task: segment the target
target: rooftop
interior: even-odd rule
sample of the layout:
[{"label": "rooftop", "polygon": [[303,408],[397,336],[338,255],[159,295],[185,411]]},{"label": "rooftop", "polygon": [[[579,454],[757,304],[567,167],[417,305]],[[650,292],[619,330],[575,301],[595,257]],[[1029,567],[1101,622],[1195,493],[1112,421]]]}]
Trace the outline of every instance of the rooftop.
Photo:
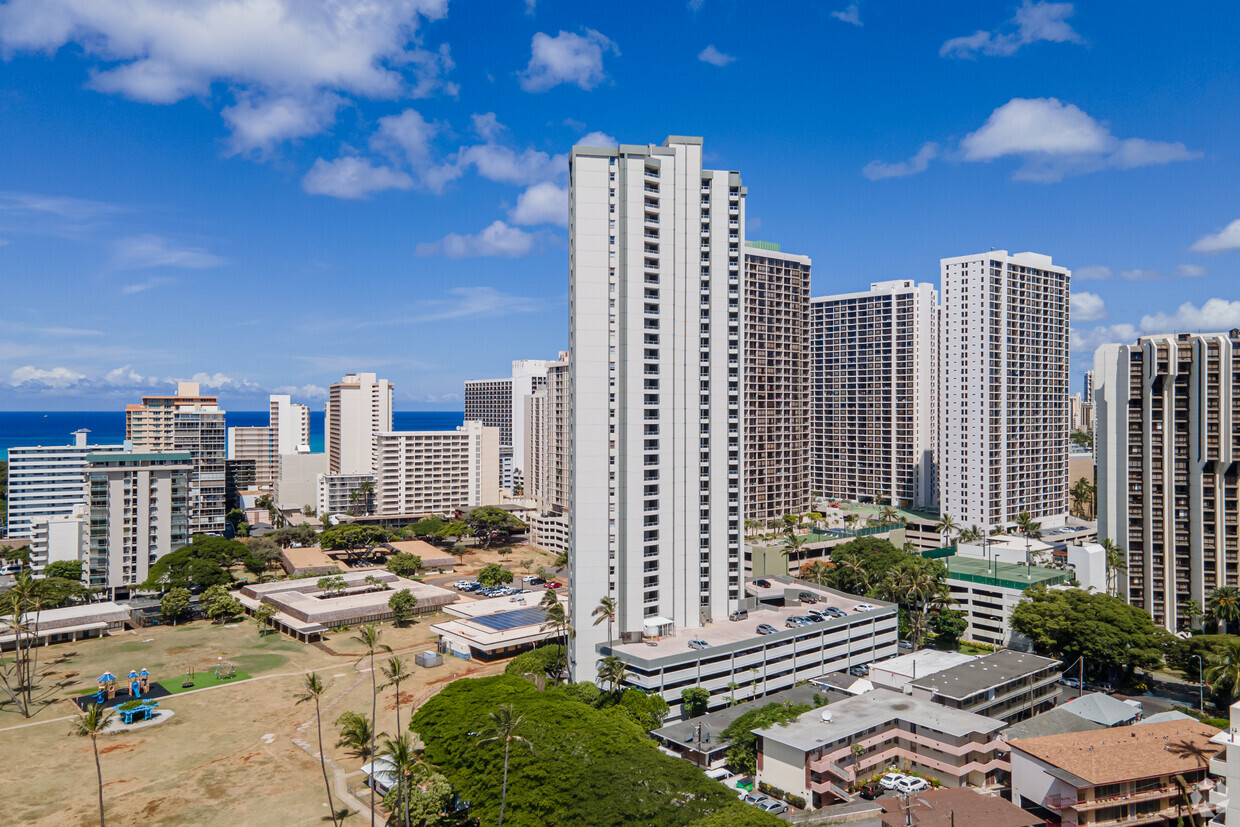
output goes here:
[{"label": "rooftop", "polygon": [[932,691],[938,695],[961,700],[990,689],[1060,665],[1060,661],[1027,653],[1004,649],[989,655],[966,662],[913,681],[914,686]]},{"label": "rooftop", "polygon": [[1035,757],[1076,778],[1081,786],[1117,783],[1129,780],[1164,776],[1204,768],[1211,757],[1222,748],[1209,740],[1220,730],[1196,721],[1176,721],[1165,723],[1110,728],[1093,731],[1086,740],[1074,732],[1010,741],[1011,748]]},{"label": "rooftop", "polygon": [[1071,572],[1034,566],[990,561],[956,555],[945,559],[949,573],[949,580],[955,580],[1022,590],[1032,585],[1044,584],[1049,586],[1067,582],[1073,576]]},{"label": "rooftop", "polygon": [[1106,728],[1099,724],[1081,717],[1061,707],[1058,707],[1044,713],[1014,724],[1005,729],[1002,734],[1009,741],[1026,738],[1033,738],[1050,735],[1058,735],[1091,731]]},{"label": "rooftop", "polygon": [[815,695],[825,695],[826,691],[810,685],[802,685],[770,694],[762,698],[744,702],[687,720],[679,720],[651,732],[657,739],[687,747],[693,744],[694,730],[699,724],[703,726],[704,738],[708,735],[719,747],[724,745],[718,740],[725,729],[744,714],[773,703],[812,704]]},{"label": "rooftop", "polygon": [[[315,578],[299,579],[245,585],[240,595],[253,601],[270,603],[287,616],[305,623],[331,626],[364,621],[373,616],[390,614],[388,602],[393,592],[406,589],[417,599],[419,608],[441,607],[459,599],[455,592],[435,586],[402,578],[382,570],[343,572],[339,575],[347,585],[344,594],[331,595],[320,590]],[[386,589],[375,590],[365,581],[368,576],[376,577],[386,585]]]},{"label": "rooftop", "polygon": [[[1004,726],[1002,721],[968,712],[949,708],[944,705],[881,688],[833,703],[828,706],[805,713],[786,726],[776,726],[754,731],[767,739],[807,753],[825,744],[852,737],[871,729],[902,721],[955,737],[964,737],[974,733],[996,733]],[[831,720],[825,722],[822,718],[824,712],[830,712]]]},{"label": "rooftop", "polygon": [[1139,710],[1117,698],[1101,693],[1090,693],[1063,704],[1060,708],[1106,727],[1115,726],[1134,720]]},{"label": "rooftop", "polygon": [[879,670],[900,678],[915,679],[928,676],[975,660],[975,656],[960,653],[930,649],[924,649],[913,653],[896,657],[872,665],[872,670]]},{"label": "rooftop", "polygon": [[[931,789],[910,797],[912,818],[911,822],[919,827],[953,827],[972,824],[988,827],[1034,827],[1045,822],[1011,802],[997,796],[984,795],[971,787]],[[903,827],[908,822],[906,812],[900,805],[900,799],[883,799],[885,807],[881,822],[886,827]]]}]

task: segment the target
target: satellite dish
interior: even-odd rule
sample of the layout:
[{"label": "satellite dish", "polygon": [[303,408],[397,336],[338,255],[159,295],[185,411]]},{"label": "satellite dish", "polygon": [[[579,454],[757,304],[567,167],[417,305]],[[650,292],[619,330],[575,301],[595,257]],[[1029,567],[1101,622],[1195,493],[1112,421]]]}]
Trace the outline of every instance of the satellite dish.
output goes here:
[{"label": "satellite dish", "polygon": [[828,723],[832,721],[832,712],[828,710],[823,710],[821,714],[821,720]]}]

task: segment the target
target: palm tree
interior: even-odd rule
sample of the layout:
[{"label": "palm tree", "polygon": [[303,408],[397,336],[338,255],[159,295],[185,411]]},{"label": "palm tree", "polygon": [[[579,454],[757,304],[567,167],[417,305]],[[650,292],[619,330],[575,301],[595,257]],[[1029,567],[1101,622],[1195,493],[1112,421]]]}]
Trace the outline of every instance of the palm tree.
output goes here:
[{"label": "palm tree", "polygon": [[953,534],[957,532],[958,528],[955,518],[948,514],[942,514],[934,526],[937,533],[946,540],[945,545],[950,545]]},{"label": "palm tree", "polygon": [[425,765],[419,757],[413,743],[412,739],[408,733],[399,733],[396,738],[386,738],[383,745],[382,756],[391,763],[393,772],[397,780],[397,806],[401,814],[397,823],[401,821],[408,827],[410,820],[409,794],[413,785],[414,776],[421,770],[425,770]]},{"label": "palm tree", "polygon": [[1240,642],[1232,640],[1224,644],[1217,654],[1207,657],[1211,665],[1205,674],[1206,681],[1213,685],[1226,686],[1233,699],[1240,688]]},{"label": "palm tree", "polygon": [[1127,564],[1126,555],[1111,538],[1105,538],[1099,542],[1105,552],[1105,562],[1107,577],[1108,594],[1118,595],[1118,579],[1120,574],[1127,572]]},{"label": "palm tree", "polygon": [[[798,557],[807,549],[809,542],[807,537],[802,535],[797,535],[789,533],[785,538],[782,545],[782,553],[790,562],[796,562]],[[791,571],[791,564],[788,569]]]},{"label": "palm tree", "polygon": [[[379,628],[372,624],[368,624],[359,629],[353,640],[361,644],[365,650],[363,657],[369,657],[372,680],[371,754],[374,755],[375,739],[375,731],[377,727],[377,696],[378,692],[377,675],[374,658],[376,651],[392,652],[391,647],[379,642],[381,632]],[[370,797],[371,819],[371,825],[374,827],[374,797],[375,791],[372,784]]]},{"label": "palm tree", "polygon": [[901,521],[899,513],[894,507],[887,505],[882,508],[879,515],[879,520],[884,524],[889,525],[898,523]]},{"label": "palm tree", "polygon": [[851,528],[858,520],[858,515],[853,513],[849,513],[843,517],[843,521]]},{"label": "palm tree", "polygon": [[97,704],[90,704],[85,711],[74,718],[68,735],[79,737],[89,737],[92,743],[97,771],[99,814],[100,827],[105,827],[102,777],[97,742],[99,735],[104,733],[113,722],[114,712]]},{"label": "palm tree", "polygon": [[1203,616],[1203,612],[1200,603],[1193,599],[1189,599],[1185,605],[1185,615],[1188,619],[1190,628],[1192,628],[1195,620]]},{"label": "palm tree", "polygon": [[627,675],[628,669],[626,664],[619,658],[613,655],[609,655],[602,660],[598,673],[598,682],[610,684],[612,693],[617,692],[620,685]]},{"label": "palm tree", "polygon": [[806,564],[802,567],[799,575],[801,579],[820,585],[828,585],[831,568],[831,564],[821,561]]},{"label": "palm tree", "polygon": [[338,826],[339,822],[336,815],[326,768],[326,759],[323,744],[321,725],[321,716],[319,700],[324,691],[324,685],[317,674],[312,672],[304,676],[303,687],[303,693],[297,697],[297,704],[313,700],[315,705],[318,734],[319,752],[323,777],[327,794],[329,809],[334,825]]},{"label": "palm tree", "polygon": [[596,618],[592,624],[596,626],[605,621],[608,623],[607,634],[609,643],[612,639],[612,625],[615,621],[617,606],[615,599],[610,596],[605,596],[600,599],[599,604],[593,609],[591,614]]},{"label": "palm tree", "polygon": [[1072,485],[1069,492],[1072,502],[1072,512],[1081,519],[1090,519],[1088,506],[1092,503],[1093,493],[1093,487],[1087,478],[1081,477]]},{"label": "palm tree", "polygon": [[842,569],[847,570],[850,574],[859,595],[864,595],[870,590],[871,586],[869,570],[866,567],[863,559],[859,556],[853,556],[844,560],[841,564]]},{"label": "palm tree", "polygon": [[401,682],[412,677],[404,661],[398,656],[389,657],[385,665],[380,665],[380,670],[386,682],[378,687],[381,692],[389,686],[394,686],[396,691],[396,731],[398,735],[402,734],[400,723],[400,692],[399,687]]},{"label": "palm tree", "polygon": [[1232,586],[1220,586],[1213,591],[1208,599],[1208,609],[1211,616],[1222,625],[1222,633],[1226,634],[1231,624],[1240,621],[1240,590]]},{"label": "palm tree", "polygon": [[500,811],[497,827],[502,827],[505,808],[510,749],[511,744],[515,741],[530,746],[529,741],[517,734],[523,722],[523,717],[517,714],[512,704],[502,704],[490,716],[491,721],[479,743],[502,740],[504,744],[504,765]]},{"label": "palm tree", "polygon": [[1015,521],[1018,529],[1025,537],[1026,541],[1026,566],[1031,566],[1030,553],[1031,540],[1037,538],[1041,538],[1041,527],[1039,522],[1034,521],[1031,515],[1028,512],[1022,511],[1016,517]]},{"label": "palm tree", "polygon": [[760,521],[752,519],[747,519],[743,522],[745,527],[747,536],[752,534],[761,529],[763,525]]},{"label": "palm tree", "polygon": [[255,501],[255,507],[267,510],[272,520],[272,525],[277,528],[282,527],[283,523],[283,516],[277,507],[271,494],[264,494]]},{"label": "palm tree", "polygon": [[370,720],[363,715],[347,710],[340,715],[336,721],[337,726],[341,726],[340,737],[334,745],[338,748],[345,748],[347,753],[353,757],[365,760],[373,757],[372,746],[374,739],[386,733],[374,733]]},{"label": "palm tree", "polygon": [[576,635],[570,621],[567,612],[562,604],[557,599],[553,605],[545,609],[545,620],[539,630],[544,631],[552,630],[557,632],[557,637],[563,639],[563,667],[557,666],[557,674],[555,680],[558,684],[560,670],[567,668],[567,648],[569,640]]},{"label": "palm tree", "polygon": [[373,509],[373,503],[374,485],[372,481],[367,480],[360,483],[355,490],[357,496],[357,500],[363,503],[367,514],[370,514]]},{"label": "palm tree", "polygon": [[957,536],[957,540],[961,542],[976,542],[980,540],[986,535],[974,524],[967,529],[961,530]]}]

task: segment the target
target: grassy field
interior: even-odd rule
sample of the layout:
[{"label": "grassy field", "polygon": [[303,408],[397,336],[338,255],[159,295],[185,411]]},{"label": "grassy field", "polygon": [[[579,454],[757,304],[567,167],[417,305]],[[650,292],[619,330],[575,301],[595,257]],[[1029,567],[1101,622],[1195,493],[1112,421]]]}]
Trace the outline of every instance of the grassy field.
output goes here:
[{"label": "grassy field", "polygon": [[[313,705],[295,703],[306,671],[316,670],[327,686],[321,701],[326,755],[352,774],[364,763],[335,747],[337,717],[346,710],[370,714],[372,677],[351,632],[334,634],[321,646],[308,646],[276,634],[260,637],[253,621],[222,626],[199,622],[176,627],[154,627],[40,650],[40,671],[49,693],[31,723],[9,708],[0,709],[0,753],[23,756],[20,761],[0,762],[0,789],[4,789],[6,823],[38,825],[90,825],[98,822],[94,763],[89,741],[67,737],[73,708],[67,696],[94,687],[94,678],[107,669],[118,674],[145,667],[171,691],[178,690],[188,667],[196,668],[195,690],[161,699],[161,707],[177,713],[167,723],[127,733],[102,736],[99,744],[108,825],[304,825],[330,823],[317,752]],[[413,709],[454,677],[502,672],[502,664],[489,666],[452,659],[430,670],[412,665],[413,654],[434,647],[433,616],[406,628],[382,625],[382,640],[404,658],[413,677],[401,685],[401,720],[404,725]],[[219,655],[252,677],[203,690]],[[389,688],[379,698],[379,730],[395,733],[396,696]],[[345,824],[369,823],[355,813]],[[294,739],[311,745],[304,750]]]}]

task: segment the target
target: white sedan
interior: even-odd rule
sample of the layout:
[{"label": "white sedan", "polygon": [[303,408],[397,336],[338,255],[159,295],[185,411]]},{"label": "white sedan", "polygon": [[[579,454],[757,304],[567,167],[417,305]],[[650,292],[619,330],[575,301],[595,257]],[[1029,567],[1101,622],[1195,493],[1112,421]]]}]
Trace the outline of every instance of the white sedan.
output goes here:
[{"label": "white sedan", "polygon": [[892,772],[886,774],[880,779],[879,783],[882,788],[886,790],[894,790],[900,782],[909,777],[901,773]]},{"label": "white sedan", "polygon": [[897,783],[895,789],[898,793],[907,794],[911,794],[923,791],[929,787],[928,782],[923,778],[911,776],[906,776]]}]

